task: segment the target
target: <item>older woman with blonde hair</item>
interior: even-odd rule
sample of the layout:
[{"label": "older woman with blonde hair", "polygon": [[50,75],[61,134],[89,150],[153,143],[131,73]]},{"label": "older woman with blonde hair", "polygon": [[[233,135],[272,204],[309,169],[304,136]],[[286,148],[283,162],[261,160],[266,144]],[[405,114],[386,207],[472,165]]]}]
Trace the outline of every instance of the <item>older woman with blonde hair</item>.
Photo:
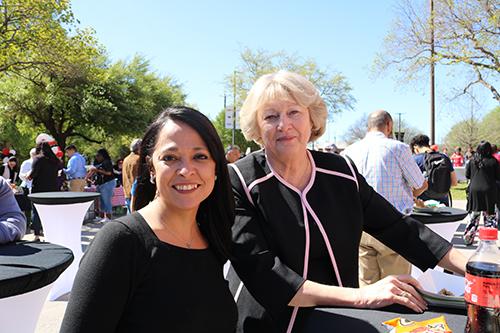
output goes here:
[{"label": "older woman with blonde hair", "polygon": [[341,306],[367,308],[375,308],[398,303],[420,312],[426,310],[426,304],[417,291],[419,283],[410,276],[390,276],[372,285],[358,289],[358,247],[362,231],[367,232],[392,248],[423,270],[439,265],[463,275],[466,261],[449,243],[417,221],[400,213],[369,186],[350,160],[337,155],[307,150],[307,144],[324,134],[328,108],[315,88],[306,78],[294,73],[282,71],[276,73],[264,75],[255,82],[241,110],[240,124],[246,138],[257,142],[264,148],[230,165],[230,175],[236,202],[236,216],[233,231],[232,267],[228,275],[239,309],[238,332],[300,332],[314,306]]}]

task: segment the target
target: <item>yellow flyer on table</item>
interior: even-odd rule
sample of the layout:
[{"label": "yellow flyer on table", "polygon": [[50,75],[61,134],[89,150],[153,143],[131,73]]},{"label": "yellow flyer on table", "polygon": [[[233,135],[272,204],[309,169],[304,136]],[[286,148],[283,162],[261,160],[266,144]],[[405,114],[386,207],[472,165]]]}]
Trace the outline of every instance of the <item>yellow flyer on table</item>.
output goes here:
[{"label": "yellow flyer on table", "polygon": [[423,321],[410,321],[404,318],[398,317],[387,321],[383,323],[387,328],[391,329],[390,333],[452,333],[452,332],[447,325],[444,315],[439,317]]}]

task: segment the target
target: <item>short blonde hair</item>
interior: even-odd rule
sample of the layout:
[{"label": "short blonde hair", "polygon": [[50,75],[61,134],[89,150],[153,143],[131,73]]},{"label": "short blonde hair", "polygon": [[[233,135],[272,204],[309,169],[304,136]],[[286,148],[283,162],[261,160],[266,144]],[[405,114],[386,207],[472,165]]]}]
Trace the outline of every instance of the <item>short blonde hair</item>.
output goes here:
[{"label": "short blonde hair", "polygon": [[275,73],[263,75],[256,81],[249,92],[240,112],[240,126],[244,135],[247,140],[252,140],[262,145],[262,141],[257,120],[258,111],[267,103],[271,101],[282,100],[290,100],[308,109],[312,127],[309,142],[314,141],[320,137],[325,131],[327,116],[327,110],[326,105],[316,89],[312,83],[304,77],[298,74],[286,71],[280,71]]}]

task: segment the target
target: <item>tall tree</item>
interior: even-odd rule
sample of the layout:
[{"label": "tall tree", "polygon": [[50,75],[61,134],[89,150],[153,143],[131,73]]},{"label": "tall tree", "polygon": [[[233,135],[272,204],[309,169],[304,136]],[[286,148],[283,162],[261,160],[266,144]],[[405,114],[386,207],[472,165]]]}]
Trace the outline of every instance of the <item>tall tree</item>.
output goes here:
[{"label": "tall tree", "polygon": [[[346,132],[343,137],[347,144],[351,144],[355,142],[364,138],[367,132],[368,115],[364,114],[359,118],[350,126]],[[400,124],[399,120],[395,119],[394,122],[393,129],[395,133],[401,128],[401,132],[404,133],[403,142],[409,144],[412,138],[416,135],[423,132],[412,126],[402,119]]]},{"label": "tall tree", "polygon": [[[63,50],[68,48],[67,30],[75,28],[75,21],[70,6],[69,0],[1,0],[0,5],[0,73],[10,72],[19,73],[27,69],[37,68],[42,69],[52,66],[57,66],[61,58],[53,55],[64,54]],[[81,33],[75,30],[75,34]]]},{"label": "tall tree", "polygon": [[180,88],[170,77],[160,77],[150,70],[148,61],[140,57],[135,57],[130,63],[120,62],[108,67],[103,56],[90,55],[82,51],[74,60],[45,73],[27,78],[16,77],[0,80],[0,103],[6,116],[16,115],[22,121],[43,128],[57,140],[63,149],[68,138],[79,137],[89,142],[101,142],[110,136],[125,134],[133,135],[142,132],[154,116],[167,106],[182,103],[185,97]]},{"label": "tall tree", "polygon": [[29,157],[29,151],[34,145],[36,134],[32,127],[24,126],[17,121],[16,117],[1,117],[1,111],[0,113],[0,147],[7,147],[16,151],[16,155],[21,161]]},{"label": "tall tree", "polygon": [[483,117],[479,125],[479,135],[480,139],[489,141],[490,143],[500,145],[500,106],[495,108]]},{"label": "tall tree", "polygon": [[356,120],[348,129],[344,134],[343,137],[344,141],[349,145],[355,142],[364,138],[367,132],[367,125],[368,115],[364,114]]},{"label": "tall tree", "polygon": [[262,49],[254,50],[246,48],[240,53],[241,61],[235,71],[225,77],[227,95],[230,96],[229,103],[233,104],[234,95],[232,90],[236,89],[236,104],[238,109],[241,106],[248,92],[255,81],[262,75],[280,70],[286,70],[298,73],[306,77],[315,85],[328,107],[330,120],[333,114],[348,110],[352,110],[356,100],[351,94],[352,88],[345,77],[341,73],[322,68],[312,59],[304,59],[294,54],[289,54],[283,51],[275,52],[270,52]]},{"label": "tall tree", "polygon": [[445,140],[446,145],[451,148],[459,146],[463,148],[472,147],[475,149],[481,140],[489,141],[490,143],[500,145],[500,107],[496,107],[489,112],[481,119],[472,111],[469,117],[455,124],[446,135]]},{"label": "tall tree", "polygon": [[[402,0],[397,8],[396,15],[392,30],[386,35],[383,51],[376,56],[374,64],[375,72],[382,73],[389,69],[395,69],[401,81],[406,82],[419,79],[432,62],[448,67],[450,74],[454,76],[458,88],[461,93],[467,93],[475,85],[483,86],[491,92],[493,98],[500,102],[500,94],[498,90],[498,84],[500,76],[500,5],[498,0],[434,0],[434,10],[432,16],[428,7],[429,0]],[[434,36],[434,55],[431,57],[432,31]]]},{"label": "tall tree", "polygon": [[473,118],[466,119],[459,122],[452,127],[448,133],[445,138],[445,143],[447,147],[453,148],[458,146],[463,148],[472,147],[476,147],[480,140],[479,129],[479,124],[480,122],[478,118],[472,117]]}]

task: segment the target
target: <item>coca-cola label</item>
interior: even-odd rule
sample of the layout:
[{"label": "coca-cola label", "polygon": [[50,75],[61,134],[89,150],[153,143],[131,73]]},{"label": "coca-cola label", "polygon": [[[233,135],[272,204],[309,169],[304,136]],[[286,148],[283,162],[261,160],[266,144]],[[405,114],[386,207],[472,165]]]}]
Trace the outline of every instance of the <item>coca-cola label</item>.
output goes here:
[{"label": "coca-cola label", "polygon": [[500,308],[500,278],[491,278],[481,277],[473,275],[466,273],[465,280],[465,292],[464,297],[466,302],[477,305],[492,308]]}]

